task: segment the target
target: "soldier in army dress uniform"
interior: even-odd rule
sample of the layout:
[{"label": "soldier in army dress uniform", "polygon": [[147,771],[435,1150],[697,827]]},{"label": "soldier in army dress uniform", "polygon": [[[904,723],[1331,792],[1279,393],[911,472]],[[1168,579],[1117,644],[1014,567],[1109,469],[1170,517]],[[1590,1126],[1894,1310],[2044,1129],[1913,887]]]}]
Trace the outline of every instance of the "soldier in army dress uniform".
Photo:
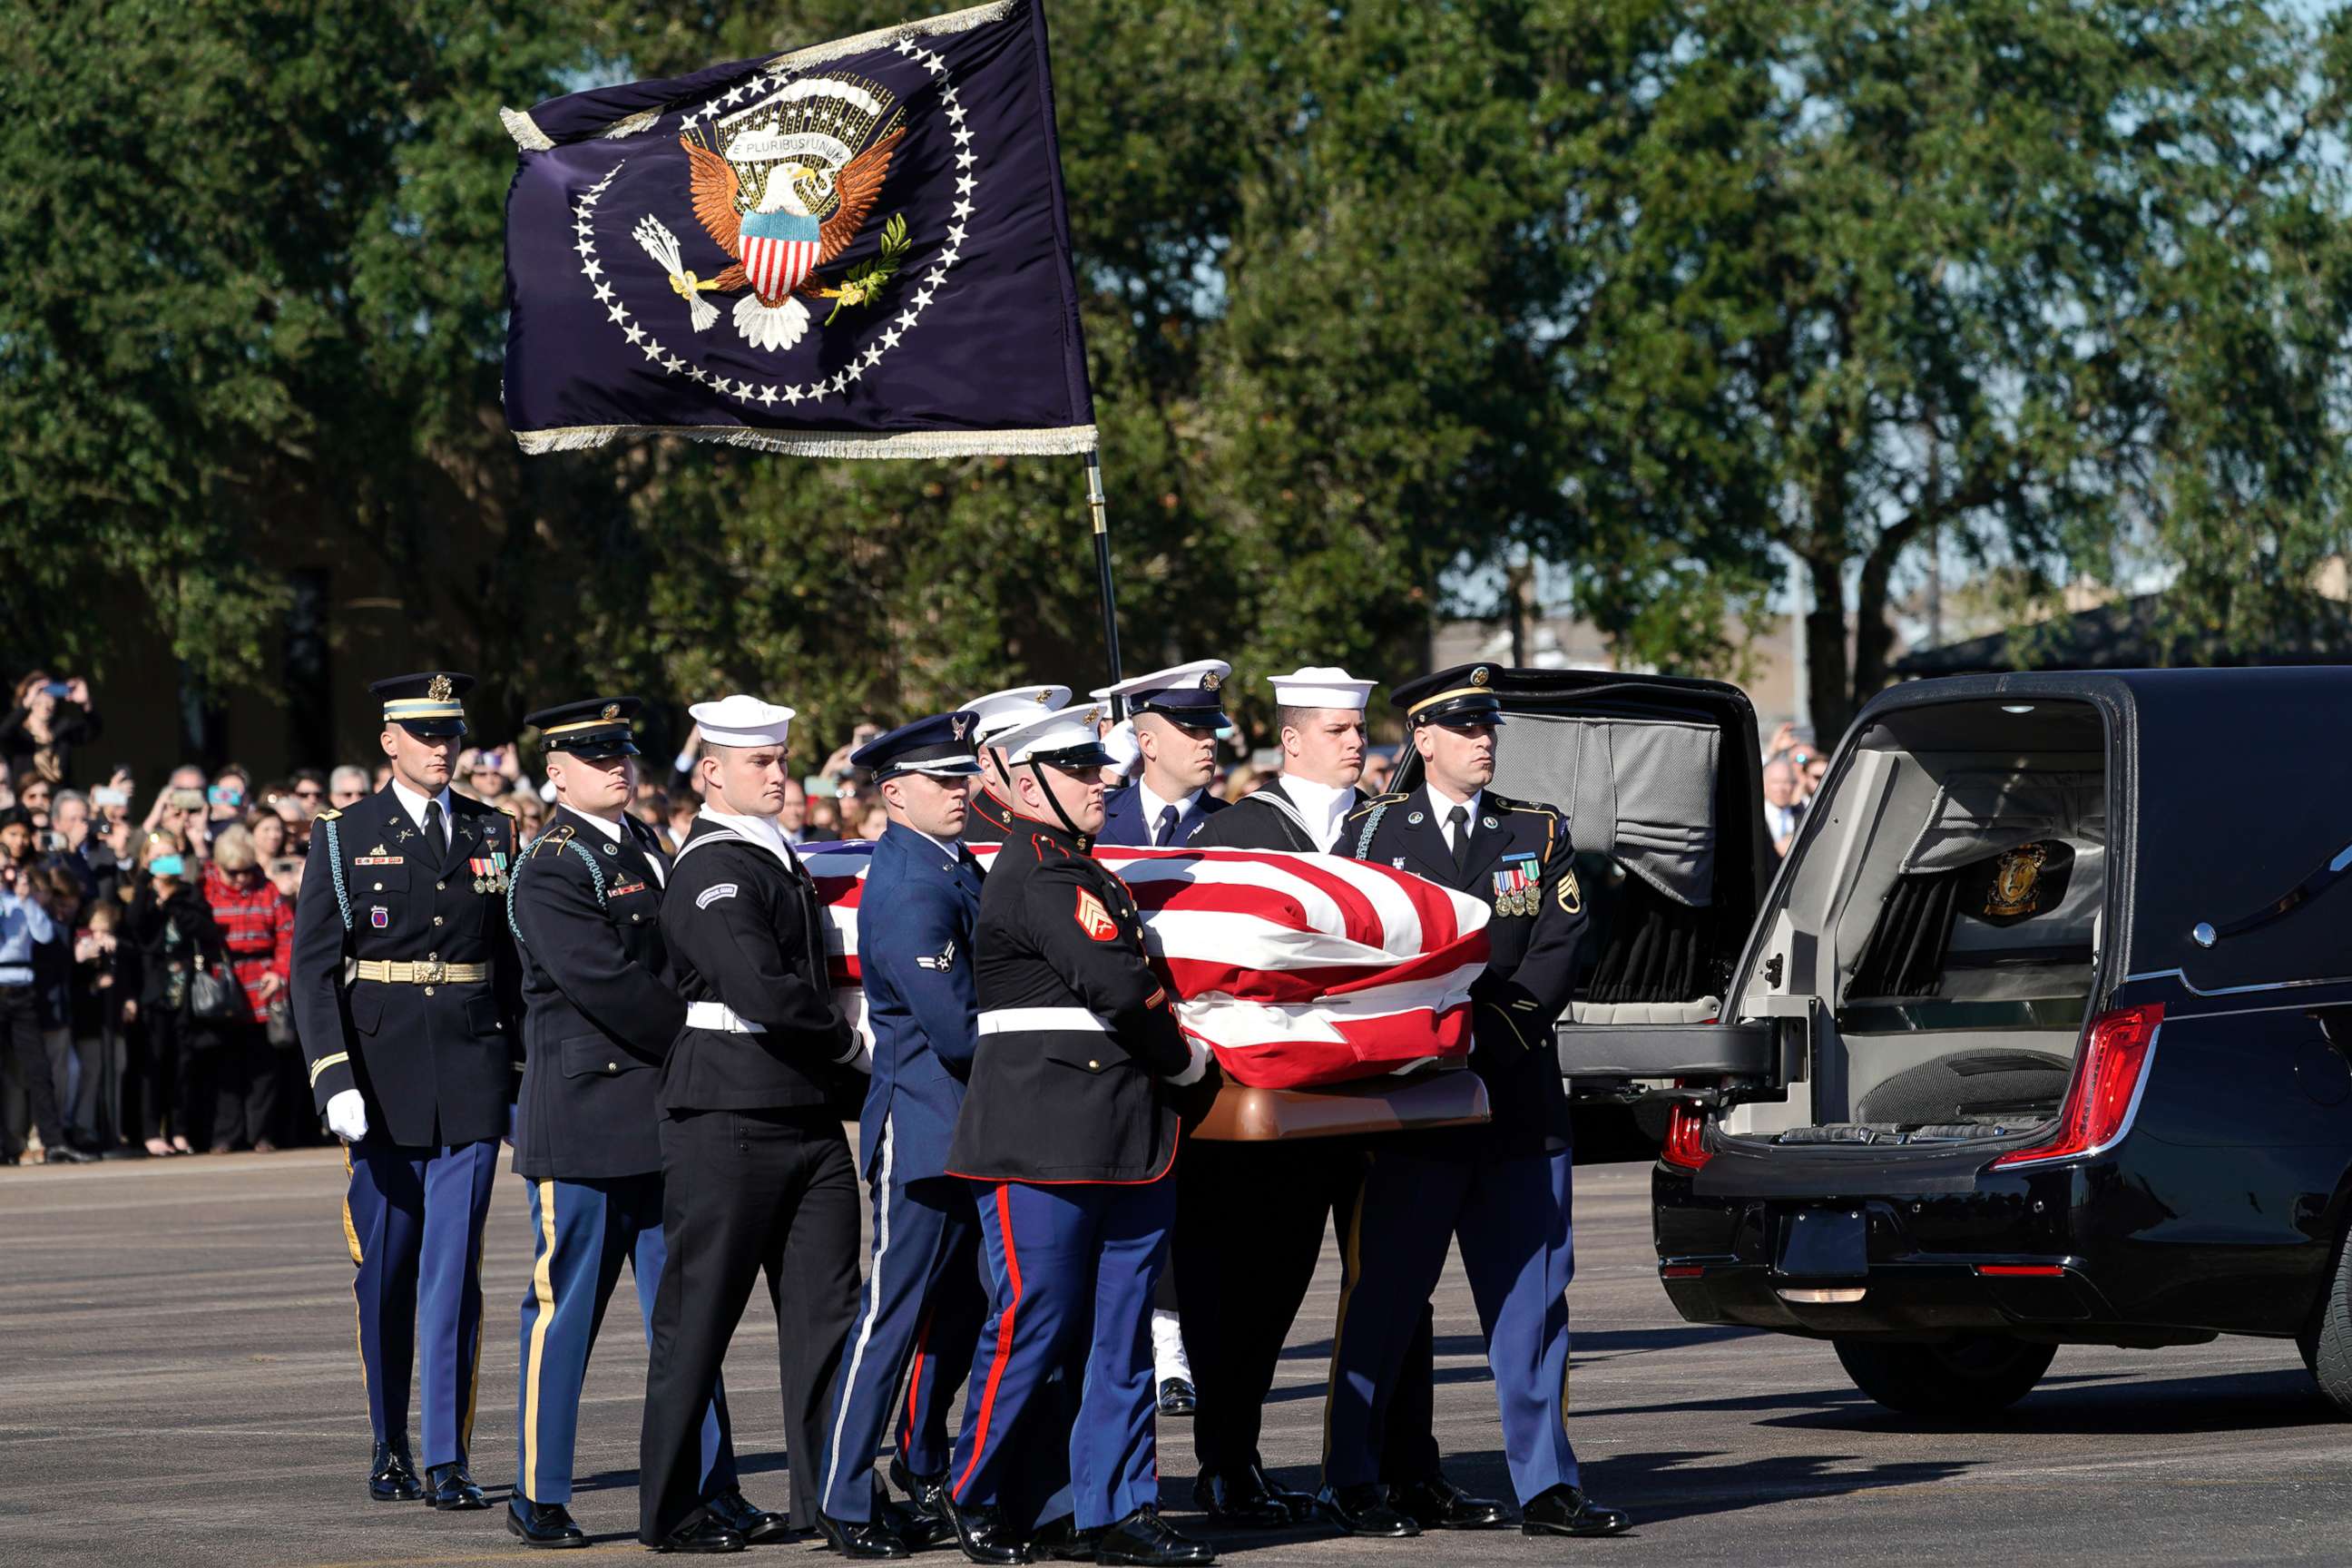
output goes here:
[{"label": "soldier in army dress uniform", "polygon": [[1585,1497],[1565,1425],[1570,1348],[1566,1289],[1572,1273],[1570,1122],[1551,1031],[1568,999],[1586,918],[1565,820],[1554,806],[1509,799],[1490,790],[1501,709],[1485,666],[1444,670],[1393,690],[1426,772],[1419,790],[1376,798],[1348,819],[1341,852],[1410,871],[1483,900],[1491,909],[1489,964],[1473,988],[1473,1067],[1486,1081],[1495,1117],[1489,1125],[1406,1133],[1374,1142],[1345,1249],[1359,1261],[1334,1336],[1323,1495],[1342,1510],[1377,1500],[1377,1447],[1414,1324],[1438,1281],[1450,1242],[1457,1243],[1486,1344],[1502,1419],[1506,1454],[1526,1534],[1609,1535],[1629,1528],[1628,1516]]},{"label": "soldier in army dress uniform", "polygon": [[[565,703],[530,713],[525,721],[539,731],[557,805],[546,828],[516,864],[507,897],[522,968],[527,1055],[517,1118],[514,1167],[528,1187],[534,1259],[520,1313],[517,1476],[506,1528],[533,1547],[584,1546],[587,1538],[568,1512],[580,1401],[591,1351],[625,1263],[631,1268],[646,1335],[665,1258],[657,1090],[660,1066],[684,1020],[658,914],[669,862],[652,831],[627,812],[634,783],[635,697],[606,697]],[[786,1533],[785,1521],[753,1508],[739,1493],[723,1394],[715,1392],[699,1426],[701,1487],[732,1527],[752,1542]]]},{"label": "soldier in army dress uniform", "polygon": [[425,1500],[436,1510],[484,1509],[487,1500],[467,1471],[482,1326],[478,1261],[499,1141],[509,1131],[522,1052],[518,970],[503,900],[516,847],[512,817],[448,790],[469,675],[432,670],[373,683],[384,706],[381,745],[392,769],[385,787],[348,809],[319,816],[297,906],[291,1004],[315,1098],[331,1130],[346,1143],[350,1179],[342,1226],[356,1273],[359,1338],[374,1449],[368,1490],[379,1501],[419,1497],[407,1429],[411,1369],[420,1366]]}]

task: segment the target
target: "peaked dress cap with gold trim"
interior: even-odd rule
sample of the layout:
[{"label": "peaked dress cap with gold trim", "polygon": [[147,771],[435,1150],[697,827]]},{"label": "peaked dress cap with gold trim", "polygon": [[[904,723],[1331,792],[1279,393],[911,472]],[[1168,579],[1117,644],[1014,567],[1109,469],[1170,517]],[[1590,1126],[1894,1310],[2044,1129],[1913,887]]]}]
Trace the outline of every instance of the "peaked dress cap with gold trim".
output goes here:
[{"label": "peaked dress cap with gold trim", "polygon": [[1404,710],[1412,725],[1433,724],[1452,728],[1480,728],[1502,722],[1502,705],[1493,687],[1496,672],[1494,665],[1477,664],[1453,667],[1395,687],[1391,693],[1391,704]]},{"label": "peaked dress cap with gold trim", "polygon": [[589,761],[639,753],[633,738],[632,721],[643,704],[640,699],[633,696],[589,698],[537,710],[526,716],[525,724],[540,731],[543,751],[567,752]]},{"label": "peaked dress cap with gold trim", "polygon": [[375,680],[367,689],[383,701],[384,722],[398,724],[420,738],[435,739],[459,736],[467,729],[462,699],[477,682],[472,675],[453,671],[425,671]]}]

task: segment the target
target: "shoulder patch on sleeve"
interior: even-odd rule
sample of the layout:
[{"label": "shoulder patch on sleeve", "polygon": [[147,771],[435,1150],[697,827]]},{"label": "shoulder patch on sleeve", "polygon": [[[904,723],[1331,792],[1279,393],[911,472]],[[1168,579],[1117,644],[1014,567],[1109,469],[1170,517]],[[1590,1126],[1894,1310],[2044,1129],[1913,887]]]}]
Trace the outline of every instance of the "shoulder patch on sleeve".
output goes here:
[{"label": "shoulder patch on sleeve", "polygon": [[331,821],[339,819],[342,814],[340,809],[331,808],[320,812],[316,815],[315,821]]},{"label": "shoulder patch on sleeve", "polygon": [[695,902],[698,908],[706,908],[717,901],[737,896],[739,889],[737,883],[729,882],[716,884],[705,889],[696,896]]},{"label": "shoulder patch on sleeve", "polygon": [[1118,935],[1118,926],[1100,900],[1089,890],[1079,889],[1076,894],[1074,919],[1088,937],[1097,942],[1111,942]]},{"label": "shoulder patch on sleeve", "polygon": [[957,943],[950,937],[941,952],[936,954],[919,954],[915,960],[919,967],[928,971],[943,973],[950,969],[954,962]]}]

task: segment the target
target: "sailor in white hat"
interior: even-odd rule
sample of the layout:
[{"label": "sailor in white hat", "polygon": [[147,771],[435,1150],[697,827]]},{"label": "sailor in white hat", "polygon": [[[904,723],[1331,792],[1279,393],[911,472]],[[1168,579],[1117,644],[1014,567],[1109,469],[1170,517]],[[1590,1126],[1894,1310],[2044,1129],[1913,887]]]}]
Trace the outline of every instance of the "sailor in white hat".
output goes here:
[{"label": "sailor in white hat", "polygon": [[[791,709],[740,694],[689,710],[700,729],[693,767],[704,801],[674,865],[660,915],[687,1019],[660,1070],[667,1267],[656,1298],[640,1458],[640,1540],[666,1550],[727,1551],[771,1535],[739,1525],[704,1492],[698,1428],[730,1336],[763,1269],[777,1298],[787,1452],[812,1466],[823,1448],[823,1413],[832,1370],[857,1309],[861,1196],[856,1168],[833,1103],[860,1045],[835,1000],[825,964],[824,918],[814,885],[777,824],[789,775]],[[813,1529],[820,1501],[815,1486],[793,1485],[791,1524]]]},{"label": "sailor in white hat", "polygon": [[982,763],[981,785],[973,793],[962,836],[965,843],[977,846],[1002,843],[1011,830],[1013,793],[1009,764],[992,739],[1011,729],[1058,710],[1070,701],[1070,688],[1053,684],[1029,684],[986,694],[961,704],[961,710],[973,717],[972,738],[979,748]]},{"label": "sailor in white hat", "polygon": [[1321,852],[1332,852],[1344,818],[1361,803],[1356,785],[1362,773],[1367,738],[1364,710],[1374,682],[1358,679],[1335,667],[1307,667],[1287,675],[1267,678],[1275,690],[1283,768],[1276,779],[1234,806],[1240,808],[1198,828],[1190,841],[1197,845]]}]

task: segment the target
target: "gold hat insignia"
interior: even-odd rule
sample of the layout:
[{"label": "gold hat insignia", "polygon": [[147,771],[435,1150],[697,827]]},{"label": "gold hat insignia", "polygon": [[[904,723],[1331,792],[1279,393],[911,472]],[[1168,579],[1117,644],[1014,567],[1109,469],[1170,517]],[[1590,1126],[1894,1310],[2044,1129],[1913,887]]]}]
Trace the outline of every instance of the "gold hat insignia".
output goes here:
[{"label": "gold hat insignia", "polygon": [[602,711],[601,718],[606,721],[616,720],[620,717],[621,711],[620,705],[616,703],[608,703]]},{"label": "gold hat insignia", "polygon": [[1474,686],[1484,687],[1489,683],[1489,671],[1484,667],[1480,667],[1473,670],[1471,681]]},{"label": "gold hat insignia", "polygon": [[453,683],[446,674],[435,674],[428,684],[426,694],[428,700],[437,702],[444,702],[451,700],[454,689]]},{"label": "gold hat insignia", "polygon": [[1201,681],[1201,689],[1210,692],[1214,692],[1220,689],[1223,677],[1213,671],[1203,675]]}]

